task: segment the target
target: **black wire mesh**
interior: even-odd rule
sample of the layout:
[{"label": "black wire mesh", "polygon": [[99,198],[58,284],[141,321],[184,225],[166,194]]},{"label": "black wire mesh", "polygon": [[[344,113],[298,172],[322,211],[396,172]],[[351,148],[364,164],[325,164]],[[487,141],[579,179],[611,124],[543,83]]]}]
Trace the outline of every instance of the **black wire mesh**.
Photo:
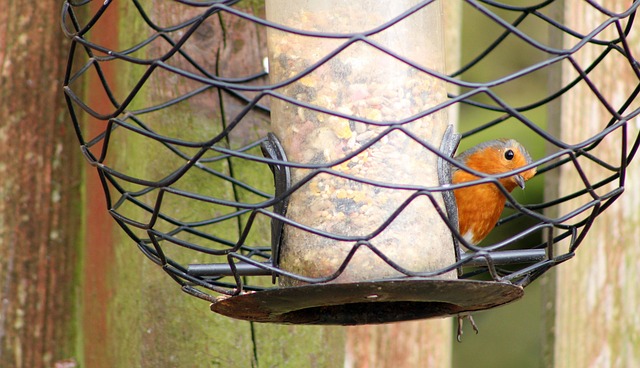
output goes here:
[{"label": "black wire mesh", "polygon": [[[467,0],[463,5],[492,27],[482,31],[495,33],[494,41],[479,48],[459,70],[446,74],[422,67],[377,44],[373,36],[434,2],[422,1],[367,32],[321,34],[278,25],[259,16],[260,11],[236,1],[175,1],[172,16],[158,17],[169,5],[146,6],[135,0],[125,4],[139,21],[120,32],[135,34],[127,48],[111,49],[108,35],[116,26],[103,19],[116,10],[116,2],[105,1],[94,14],[87,10],[88,2],[66,1],[62,13],[64,30],[72,43],[64,84],[65,96],[84,156],[100,175],[110,214],[147,257],[160,266],[189,293],[213,302],[219,294],[230,295],[273,288],[271,274],[313,284],[335,280],[344,271],[354,253],[365,246],[405,277],[432,277],[456,270],[460,279],[485,279],[525,286],[548,269],[572,257],[595,219],[624,191],[625,169],[639,147],[637,138],[627,145],[627,124],[640,110],[630,108],[640,88],[633,89],[624,101],[610,101],[590,78],[607,58],[615,58],[640,81],[640,70],[627,42],[639,2],[630,3],[623,11],[615,12],[587,2],[603,20],[591,29],[571,29],[553,17],[555,1],[544,1],[527,6],[515,6],[493,1]],[[398,130],[452,164],[450,157],[405,129],[406,122],[459,106],[462,110],[462,146],[480,136],[495,138],[498,126],[530,136],[533,146],[547,145],[547,156],[534,158],[538,173],[531,185],[540,187],[545,177],[562,169],[578,173],[584,184],[569,195],[531,202],[507,194],[509,211],[497,226],[510,231],[479,246],[468,244],[448,219],[447,210],[434,199],[452,186],[402,187],[345,174],[335,169]],[[391,123],[342,111],[333,111],[286,95],[281,90],[309,75],[355,43],[366,43],[399,60],[416,72],[436,77],[460,92],[450,92],[445,102],[413,114],[405,120]],[[328,233],[286,218],[284,201],[320,173],[379,187],[414,193],[374,231],[361,235]],[[277,155],[278,143],[268,139],[270,106],[274,99],[367,125],[385,127],[358,149],[322,163],[290,162]],[[417,197],[429,198],[459,243],[457,262],[431,272],[417,272],[401,267],[376,246],[375,235],[387,226]],[[272,245],[265,238],[275,220],[273,243],[279,243],[278,226],[284,223],[314,234],[353,244],[350,253],[333,273],[317,278],[285,271],[272,263]],[[293,35],[320,36],[341,41],[336,47],[281,84],[270,84],[262,64],[266,56],[265,32],[268,27]],[[568,143],[551,133],[539,111],[580,86],[588,85],[589,101],[610,113],[598,132],[584,142]],[[517,56],[498,50],[511,47],[510,41],[535,52],[538,57],[517,70],[501,70],[500,58]],[[525,91],[533,79],[557,75],[561,66],[570,77],[557,82],[557,88],[512,99],[511,91]],[[570,40],[572,47],[564,48],[529,34],[531,22],[548,28],[549,35]],[[604,139],[619,139],[619,150],[613,161],[601,157],[598,150]],[[289,167],[309,169],[310,174],[288,186],[284,176]],[[583,66],[575,55],[587,49],[594,53],[590,63]],[[473,74],[485,63],[495,64],[489,77]],[[595,164],[609,174],[596,177],[583,168]],[[115,64],[128,73],[114,76],[111,70]],[[485,175],[483,181],[498,183],[498,176]],[[573,205],[570,211],[559,212],[559,205]],[[272,181],[270,167],[276,171],[277,184]],[[266,158],[260,146],[273,150]],[[227,33],[236,30],[242,34],[237,38]],[[346,142],[357,132],[339,139]],[[256,28],[256,34],[241,33]]]}]

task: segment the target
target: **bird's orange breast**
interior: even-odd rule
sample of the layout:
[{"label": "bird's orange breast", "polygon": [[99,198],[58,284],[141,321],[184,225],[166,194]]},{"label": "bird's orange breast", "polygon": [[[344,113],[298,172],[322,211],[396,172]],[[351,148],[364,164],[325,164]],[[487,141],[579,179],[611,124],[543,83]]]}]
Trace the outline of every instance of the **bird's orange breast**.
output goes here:
[{"label": "bird's orange breast", "polygon": [[[505,205],[506,199],[494,183],[488,183],[458,189],[454,190],[454,195],[457,203],[459,224],[459,232],[466,240],[472,244],[477,244],[489,234],[499,219]],[[478,179],[479,178],[463,171],[456,171],[453,175],[452,180],[454,184],[465,182]]]}]

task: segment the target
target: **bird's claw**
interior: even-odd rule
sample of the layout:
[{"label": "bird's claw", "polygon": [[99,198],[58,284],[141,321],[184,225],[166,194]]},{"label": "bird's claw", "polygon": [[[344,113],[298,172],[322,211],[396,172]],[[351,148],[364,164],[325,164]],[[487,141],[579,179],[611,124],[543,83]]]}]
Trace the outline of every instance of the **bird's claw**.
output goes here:
[{"label": "bird's claw", "polygon": [[475,333],[478,335],[479,331],[472,316],[469,314],[458,314],[457,319],[458,324],[457,329],[457,341],[460,342],[462,341],[464,319],[468,319]]}]

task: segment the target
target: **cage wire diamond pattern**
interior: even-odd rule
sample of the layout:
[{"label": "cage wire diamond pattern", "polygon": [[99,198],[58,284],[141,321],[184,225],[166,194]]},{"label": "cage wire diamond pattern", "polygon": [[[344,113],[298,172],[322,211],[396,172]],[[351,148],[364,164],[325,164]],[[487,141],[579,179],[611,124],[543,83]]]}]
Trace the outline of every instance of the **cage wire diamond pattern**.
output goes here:
[{"label": "cage wire diamond pattern", "polygon": [[[381,46],[379,50],[407,64],[414,72],[435,76],[452,88],[445,102],[412,116],[425,116],[456,107],[462,109],[462,144],[493,135],[496,128],[517,129],[548,148],[546,156],[534,157],[539,187],[546,176],[561,170],[577,172],[583,185],[569,195],[530,202],[508,196],[508,213],[500,220],[498,228],[509,228],[506,236],[478,246],[459,247],[456,263],[432,272],[417,272],[401,267],[379,250],[372,234],[388,225],[402,210],[402,205],[371,233],[359,235],[328,233],[286,218],[285,201],[318,174],[338,176],[383,188],[394,187],[340,172],[335,168],[385,139],[393,131],[403,131],[405,121],[388,123],[376,134],[351,129],[341,142],[366,133],[368,139],[361,150],[353,150],[324,163],[292,162],[278,154],[278,139],[268,134],[271,101],[278,100],[366,125],[381,124],[374,118],[325,109],[282,93],[287,84],[299,82],[358,42],[376,46],[375,35],[434,2],[422,1],[373,29],[359,33],[333,33],[324,36],[339,40],[338,45],[280,85],[269,83],[264,36],[268,27],[292,35],[323,36],[317,32],[274,24],[240,1],[176,1],[171,4],[177,11],[171,16],[158,17],[166,4],[153,8],[135,0],[121,4],[107,0],[92,14],[86,2],[65,1],[63,9],[63,28],[71,42],[69,62],[64,81],[65,98],[84,156],[97,171],[104,188],[109,213],[146,256],[161,267],[189,293],[213,302],[221,297],[276,288],[270,276],[276,275],[316,285],[338,278],[358,248],[368,248],[402,274],[411,277],[436,276],[455,269],[459,279],[480,279],[525,286],[550,268],[572,257],[598,215],[623,193],[626,167],[638,148],[638,137],[627,137],[627,124],[639,114],[631,105],[637,97],[640,84],[622,101],[610,101],[591,79],[607,59],[615,58],[640,81],[640,71],[628,43],[639,1],[616,13],[589,1],[592,10],[604,19],[592,29],[572,29],[551,17],[555,1],[543,1],[525,7],[492,1],[468,0],[463,2],[487,23],[493,41],[477,49],[459,69],[445,74],[422,67]],[[272,262],[272,245],[264,235],[273,229],[275,233],[283,223],[352,244],[351,252],[336,271],[323,277],[310,277],[283,270]],[[589,140],[569,144],[548,131],[536,112],[585,84],[588,99],[611,116]],[[127,6],[137,23],[119,23],[119,33],[134,33],[132,44],[114,50],[107,41],[115,26],[104,19],[118,6]],[[555,89],[531,95],[524,105],[503,92],[527,89],[532,79],[555,75],[562,65],[567,76]],[[500,70],[500,59],[517,56],[507,50],[510,41],[537,52],[538,59],[517,70]],[[563,48],[529,34],[531,22],[548,28],[548,33],[570,40],[571,47]],[[613,161],[601,157],[598,148],[607,139],[619,139],[619,149]],[[433,199],[448,187],[395,188]],[[310,174],[289,186],[285,175],[289,167],[306,168]],[[434,203],[458,242],[463,242],[444,207]],[[494,63],[493,74],[485,80],[473,73],[485,63]],[[451,155],[416,138],[418,142],[439,155],[444,162],[451,162]],[[575,56],[588,48],[593,54],[592,61],[584,66]],[[584,167],[593,164],[608,174],[594,177]],[[571,211],[559,214],[556,210],[562,203],[576,203]],[[129,74],[113,76],[114,64]],[[101,104],[86,96],[98,94]],[[226,32],[246,32],[236,38]],[[258,29],[252,37],[246,29]]]}]

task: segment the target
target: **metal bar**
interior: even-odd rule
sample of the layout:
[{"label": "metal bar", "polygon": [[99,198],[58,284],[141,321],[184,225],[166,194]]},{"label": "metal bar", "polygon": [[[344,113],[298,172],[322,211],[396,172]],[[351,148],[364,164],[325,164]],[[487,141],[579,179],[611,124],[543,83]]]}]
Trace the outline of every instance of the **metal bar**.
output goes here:
[{"label": "metal bar", "polygon": [[[521,250],[511,250],[488,253],[495,265],[504,265],[526,263],[533,263],[542,261],[546,259],[546,249],[525,249]],[[464,266],[486,266],[486,261],[484,257],[479,257],[468,261],[470,262],[464,264]],[[469,252],[461,254],[461,260],[465,260],[474,257],[475,253]]]},{"label": "metal bar", "polygon": [[[488,253],[495,265],[502,265],[540,262],[547,258],[545,249],[527,249],[525,250],[512,250]],[[193,276],[209,277],[216,276],[233,276],[234,274],[228,263],[219,263],[215,264],[191,264],[188,266],[187,273]],[[239,276],[270,276],[273,274],[269,269],[246,263],[235,263],[236,271]],[[463,265],[466,267],[485,266],[486,262],[484,257],[478,257],[469,261]],[[470,253],[461,253],[461,260],[467,260],[476,254]],[[271,267],[271,262],[264,262],[263,265]]]},{"label": "metal bar", "polygon": [[[190,264],[187,269],[187,273],[194,276],[233,276],[234,274],[229,264],[227,263],[218,263],[216,264]],[[241,276],[271,276],[272,272],[268,269],[265,269],[252,264],[244,263],[236,263],[235,265],[237,274]],[[264,266],[271,266],[271,262],[264,262]]]}]

